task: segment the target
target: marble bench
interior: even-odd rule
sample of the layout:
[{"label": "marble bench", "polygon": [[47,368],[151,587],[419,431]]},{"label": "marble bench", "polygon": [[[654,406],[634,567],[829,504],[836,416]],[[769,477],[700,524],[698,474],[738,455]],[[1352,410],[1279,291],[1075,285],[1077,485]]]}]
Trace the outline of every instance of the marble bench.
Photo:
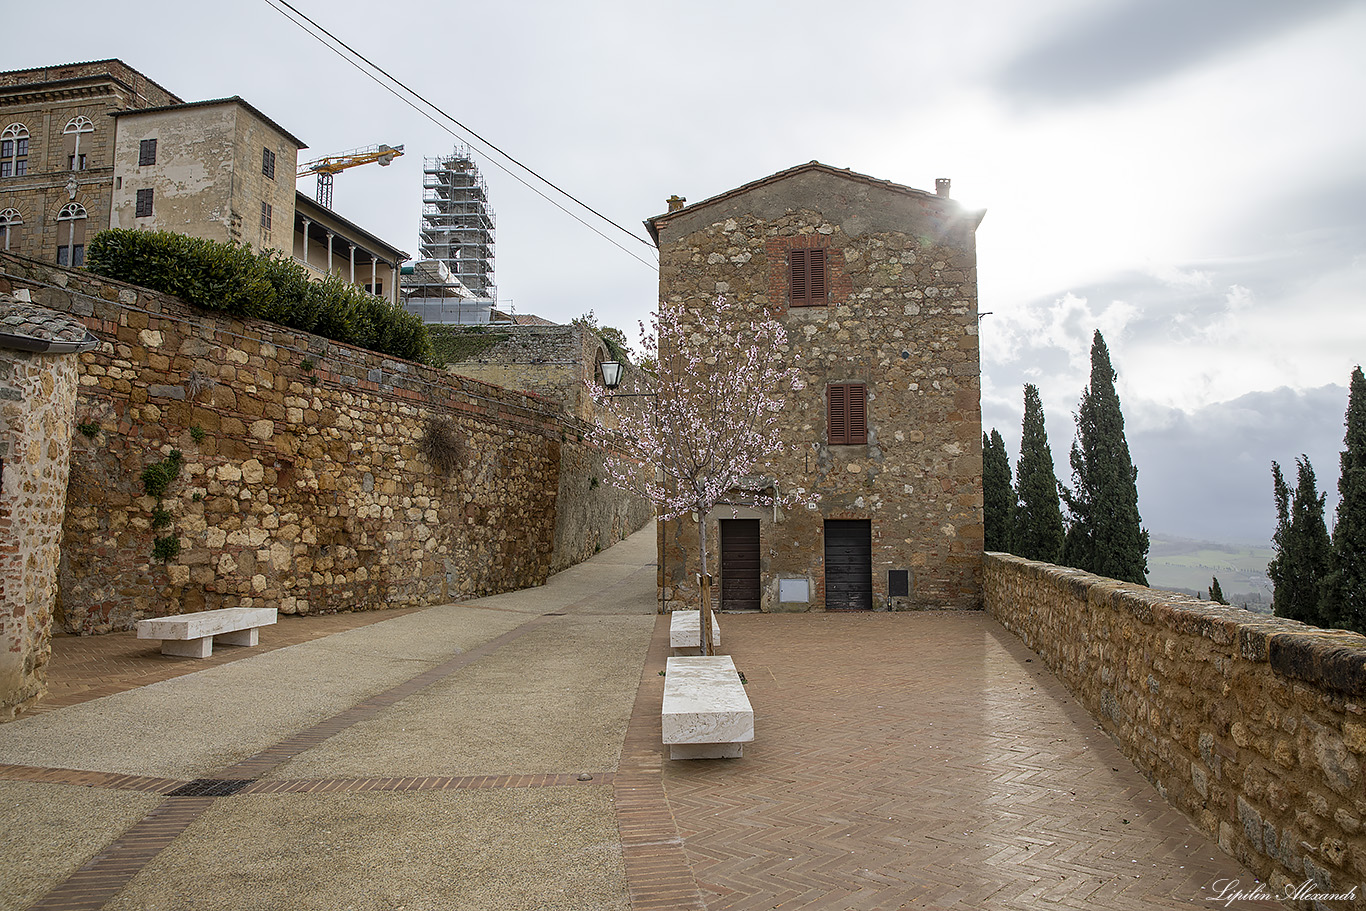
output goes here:
[{"label": "marble bench", "polygon": [[[670,644],[675,655],[700,655],[700,610],[685,609],[672,611],[670,623]],[[714,611],[712,617],[713,646],[719,648],[721,641],[720,627]]]},{"label": "marble bench", "polygon": [[730,656],[677,656],[667,658],[662,711],[663,743],[670,747],[670,759],[736,758],[742,755],[743,743],[754,740],[753,710]]},{"label": "marble bench", "polygon": [[211,656],[215,639],[221,644],[239,646],[256,646],[259,641],[259,627],[277,623],[277,610],[273,608],[228,608],[138,621],[137,639],[162,639],[161,654],[185,657],[205,658]]}]

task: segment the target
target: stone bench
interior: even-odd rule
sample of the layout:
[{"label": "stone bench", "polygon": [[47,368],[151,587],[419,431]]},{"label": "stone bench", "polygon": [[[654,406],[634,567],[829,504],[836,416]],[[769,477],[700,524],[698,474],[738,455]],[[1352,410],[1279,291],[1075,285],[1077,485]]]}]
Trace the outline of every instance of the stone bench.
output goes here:
[{"label": "stone bench", "polygon": [[[670,644],[675,655],[700,655],[700,610],[685,609],[672,611],[670,623]],[[721,641],[720,627],[714,611],[712,617],[713,646],[719,648]]]},{"label": "stone bench", "polygon": [[753,710],[730,656],[679,656],[667,658],[662,711],[663,743],[670,747],[670,759],[738,758],[742,755],[743,743],[754,740]]},{"label": "stone bench", "polygon": [[138,621],[137,639],[162,639],[161,654],[185,657],[206,658],[212,654],[215,638],[219,644],[239,646],[256,646],[259,641],[259,627],[277,623],[277,610],[273,608],[228,608]]}]

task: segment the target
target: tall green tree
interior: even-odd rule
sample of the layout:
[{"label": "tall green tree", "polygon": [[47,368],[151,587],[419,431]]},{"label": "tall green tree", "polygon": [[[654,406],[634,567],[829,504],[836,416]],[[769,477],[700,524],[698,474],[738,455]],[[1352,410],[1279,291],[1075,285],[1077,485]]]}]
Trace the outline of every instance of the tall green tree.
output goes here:
[{"label": "tall green tree", "polygon": [[1277,616],[1322,626],[1320,606],[1324,578],[1328,571],[1331,557],[1331,545],[1324,519],[1325,496],[1318,493],[1314,471],[1307,457],[1301,456],[1297,461],[1297,483],[1293,495],[1284,479],[1280,466],[1273,460],[1273,487],[1278,517],[1273,543],[1275,555],[1268,567],[1268,574],[1273,584],[1273,613]]},{"label": "tall green tree", "polygon": [[1016,498],[1012,487],[1010,466],[1003,439],[994,427],[989,435],[983,433],[983,483],[985,535],[984,550],[1005,552],[1011,549],[1011,531]]},{"label": "tall green tree", "polygon": [[1145,585],[1150,535],[1142,526],[1138,508],[1137,469],[1133,466],[1126,440],[1120,402],[1115,387],[1116,376],[1102,334],[1097,330],[1092,338],[1090,383],[1083,392],[1077,416],[1077,435],[1069,456],[1073,472],[1073,488],[1060,491],[1070,515],[1062,559],[1064,564],[1110,578]]},{"label": "tall green tree", "polygon": [[1326,625],[1350,629],[1366,633],[1366,381],[1361,366],[1357,366],[1351,376],[1346,417],[1345,449],[1340,456],[1339,499],[1332,539],[1330,571],[1323,588],[1320,614]]},{"label": "tall green tree", "polygon": [[1059,487],[1046,431],[1044,414],[1038,388],[1030,383],[1024,386],[1024,407],[1021,444],[1016,476],[1016,498],[1018,502],[1013,530],[1012,546],[1015,555],[1029,559],[1055,563],[1061,559],[1064,540],[1064,528],[1059,499]]},{"label": "tall green tree", "polygon": [[1212,584],[1208,591],[1210,601],[1225,605],[1229,604],[1222,592],[1220,584],[1216,575],[1212,579]]}]

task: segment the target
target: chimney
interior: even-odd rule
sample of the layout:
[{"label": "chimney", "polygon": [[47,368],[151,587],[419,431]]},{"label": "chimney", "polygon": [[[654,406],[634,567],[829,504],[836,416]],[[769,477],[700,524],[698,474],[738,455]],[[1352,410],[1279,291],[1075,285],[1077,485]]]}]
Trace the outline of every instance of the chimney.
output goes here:
[{"label": "chimney", "polygon": [[686,198],[679,196],[675,194],[669,197],[667,201],[668,207],[668,212],[671,213],[682,209],[686,204]]},{"label": "chimney", "polygon": [[951,178],[937,178],[935,182],[936,184],[936,192],[938,196],[946,198],[950,197]]}]

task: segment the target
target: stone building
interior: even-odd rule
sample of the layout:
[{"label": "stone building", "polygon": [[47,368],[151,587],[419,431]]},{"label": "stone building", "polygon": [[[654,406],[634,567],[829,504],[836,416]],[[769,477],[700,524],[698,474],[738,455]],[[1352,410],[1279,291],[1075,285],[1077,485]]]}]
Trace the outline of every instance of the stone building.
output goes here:
[{"label": "stone building", "polygon": [[[773,314],[788,332],[789,356],[804,382],[782,411],[783,451],[755,469],[753,482],[783,492],[800,488],[820,495],[811,508],[761,509],[724,505],[706,517],[720,609],[794,610],[972,608],[981,607],[982,510],[980,391],[975,231],[985,212],[966,210],[950,198],[947,179],[929,193],[811,161],[692,205],[672,199],[670,211],[645,222],[660,248],[660,300],[694,309],[709,307],[720,293],[745,310]],[[697,606],[697,518],[687,517],[659,523],[662,598],[672,607]]]},{"label": "stone building", "polygon": [[0,249],[33,259],[80,265],[87,237],[109,226],[114,174],[115,113],[181,103],[181,99],[117,59],[0,73]]},{"label": "stone building", "polygon": [[72,430],[78,390],[78,353],[94,348],[97,342],[78,319],[31,304],[26,289],[14,295],[0,293],[0,721],[9,719],[41,696],[45,686],[70,464]]},{"label": "stone building", "polygon": [[0,73],[0,250],[33,259],[82,266],[87,240],[104,228],[162,229],[222,242],[236,241],[278,251],[307,266],[315,276],[334,275],[398,304],[397,273],[409,254],[295,190],[299,153],[307,145],[241,97],[187,103],[117,59]]}]

